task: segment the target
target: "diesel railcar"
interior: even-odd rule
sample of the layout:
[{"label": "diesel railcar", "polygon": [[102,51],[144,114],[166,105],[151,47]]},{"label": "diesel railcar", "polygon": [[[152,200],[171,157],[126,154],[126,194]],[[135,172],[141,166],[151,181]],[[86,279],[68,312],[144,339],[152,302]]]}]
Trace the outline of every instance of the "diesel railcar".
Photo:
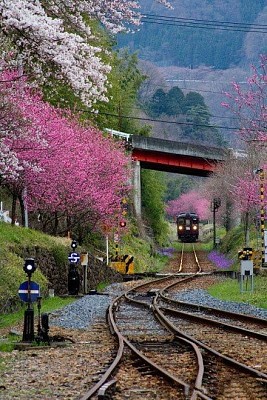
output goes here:
[{"label": "diesel railcar", "polygon": [[177,231],[178,239],[182,242],[195,242],[198,240],[199,234],[199,218],[197,214],[195,213],[188,212],[186,213],[180,213],[177,217],[176,224],[177,222]]}]

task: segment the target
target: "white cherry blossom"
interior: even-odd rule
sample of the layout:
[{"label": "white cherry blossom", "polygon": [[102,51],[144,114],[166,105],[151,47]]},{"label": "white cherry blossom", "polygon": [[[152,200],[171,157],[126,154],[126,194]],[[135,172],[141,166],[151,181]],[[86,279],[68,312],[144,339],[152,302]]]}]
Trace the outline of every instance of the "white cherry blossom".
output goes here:
[{"label": "white cherry blossom", "polygon": [[[32,74],[42,82],[46,82],[48,77],[53,76],[69,85],[88,107],[92,106],[96,100],[107,101],[105,96],[108,74],[111,68],[104,63],[101,57],[102,49],[97,46],[97,38],[93,36],[90,26],[90,20],[98,20],[113,34],[126,29],[131,24],[138,25],[140,22],[139,5],[138,1],[118,0],[6,0],[0,0],[0,25],[1,29],[0,42],[2,54],[6,54],[8,48],[18,55],[25,71]],[[170,4],[165,0],[157,0],[169,8]]]}]

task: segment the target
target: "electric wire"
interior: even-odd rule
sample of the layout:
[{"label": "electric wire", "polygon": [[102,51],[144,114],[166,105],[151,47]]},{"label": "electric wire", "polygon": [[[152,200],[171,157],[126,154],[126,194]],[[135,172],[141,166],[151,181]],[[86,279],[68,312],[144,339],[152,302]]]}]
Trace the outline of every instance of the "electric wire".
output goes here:
[{"label": "electric wire", "polygon": [[203,29],[221,30],[225,31],[244,32],[256,33],[267,34],[267,25],[254,24],[236,23],[232,23],[220,21],[201,20],[185,18],[171,17],[155,15],[143,14],[141,17],[141,23],[147,23],[168,26],[176,26],[192,28]]},{"label": "electric wire", "polygon": [[[212,118],[220,119],[237,120],[241,120],[237,117],[225,116],[221,115],[221,116],[210,114],[209,113],[209,117]],[[132,108],[139,111],[143,111],[147,113],[148,113],[148,110],[144,108],[138,107],[134,107]],[[186,114],[179,113],[174,115],[175,117],[178,116],[183,116]],[[201,113],[196,112],[196,114],[202,115],[201,114]],[[258,121],[260,120],[256,120],[254,121]]]},{"label": "electric wire", "polygon": [[[233,131],[236,131],[242,129],[239,127],[232,127],[216,125],[206,124],[198,124],[187,122],[170,121],[164,120],[160,120],[151,118],[143,117],[137,117],[122,115],[117,114],[113,113],[103,112],[96,112],[88,110],[77,110],[77,111],[98,115],[105,115],[114,117],[119,118],[135,120],[139,120],[151,122],[157,122],[175,125],[190,126],[206,128],[221,129]],[[250,129],[251,132],[258,132],[258,130],[256,129]]]},{"label": "electric wire", "polygon": [[247,23],[237,22],[214,20],[199,19],[193,18],[188,18],[172,16],[159,15],[155,14],[142,14],[143,18],[144,17],[150,18],[149,17],[161,19],[185,21],[188,22],[188,21],[205,23],[214,25],[218,24],[225,25],[233,26],[246,27],[254,27],[259,28],[257,27],[267,28],[267,24],[263,24]]}]

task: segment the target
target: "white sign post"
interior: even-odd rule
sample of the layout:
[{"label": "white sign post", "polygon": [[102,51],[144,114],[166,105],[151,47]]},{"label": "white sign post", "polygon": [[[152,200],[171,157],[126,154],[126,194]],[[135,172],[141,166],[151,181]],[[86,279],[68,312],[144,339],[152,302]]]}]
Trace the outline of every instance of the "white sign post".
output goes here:
[{"label": "white sign post", "polygon": [[109,263],[109,238],[107,234],[106,236],[106,263],[107,267]]},{"label": "white sign post", "polygon": [[[253,261],[251,260],[241,260],[241,279],[240,283],[241,293],[243,292],[247,292],[248,291],[253,292],[254,287],[253,286]],[[245,283],[245,288],[244,286]]]},{"label": "white sign post", "polygon": [[88,268],[88,253],[81,253],[80,258],[80,262],[83,267],[83,293],[86,294],[87,294],[87,286]]}]

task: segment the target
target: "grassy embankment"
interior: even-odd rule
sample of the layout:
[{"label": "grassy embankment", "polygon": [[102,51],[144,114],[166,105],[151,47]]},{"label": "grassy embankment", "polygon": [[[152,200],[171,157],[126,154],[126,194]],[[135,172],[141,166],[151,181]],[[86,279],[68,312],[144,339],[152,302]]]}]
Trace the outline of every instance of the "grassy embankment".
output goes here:
[{"label": "grassy embankment", "polygon": [[[1,245],[0,250],[0,304],[2,305],[12,303],[18,296],[18,291],[19,285],[27,279],[25,272],[23,271],[24,261],[22,254],[32,254],[36,248],[41,249],[44,253],[48,252],[53,255],[54,259],[58,265],[64,264],[67,254],[68,244],[67,239],[52,237],[34,230],[20,227],[12,226],[6,223],[0,222],[0,241]],[[47,289],[48,283],[46,278],[41,272],[38,267],[34,274],[34,281],[38,282],[41,288],[42,296],[46,295],[48,291]]]},{"label": "grassy embankment", "polygon": [[[251,281],[245,277],[243,284],[243,289],[249,289],[241,294],[241,287],[239,279],[228,279],[221,283],[211,287],[208,291],[211,295],[222,300],[234,301],[248,303],[260,308],[267,309],[267,268],[259,270],[259,274],[253,276],[253,284],[254,288],[253,291],[250,290],[251,286]],[[241,262],[238,258],[238,251],[242,250],[245,246],[244,239],[244,231],[242,225],[225,234],[222,234],[222,240],[218,250],[231,264],[230,270],[231,269],[239,273]],[[259,233],[252,227],[250,234],[250,243],[248,247],[250,247],[254,250],[261,250],[261,241],[259,237]]]},{"label": "grassy embankment", "polygon": [[[10,325],[22,318],[24,310],[24,304],[22,304],[22,309],[13,314],[3,315],[3,309],[10,304],[16,303],[14,309],[16,309],[18,304],[18,291],[19,285],[27,279],[25,272],[23,271],[24,259],[19,256],[21,249],[30,249],[36,247],[49,251],[59,263],[66,262],[70,243],[68,239],[53,237],[31,229],[26,229],[22,227],[12,226],[6,223],[0,222],[0,309],[0,328]],[[121,254],[131,254],[135,256],[135,265],[137,271],[160,271],[167,258],[156,254],[151,255],[151,251],[150,244],[137,237],[134,237],[129,233],[120,245],[120,249]],[[42,302],[42,312],[49,311],[62,306],[71,300],[64,300],[60,298],[47,298],[47,280],[38,267],[33,276],[33,280],[39,284],[41,288]],[[110,283],[108,282],[102,282],[97,289],[102,290]],[[114,243],[110,242],[110,252],[116,253]]]},{"label": "grassy embankment", "polygon": [[[24,316],[25,304],[20,305],[18,295],[18,289],[21,283],[28,279],[23,269],[24,261],[19,255],[21,249],[33,248],[35,246],[51,251],[58,261],[66,256],[66,249],[67,243],[65,239],[59,238],[54,238],[33,230],[20,227],[12,226],[6,223],[0,222],[0,244],[1,242],[0,252],[0,329],[14,326],[22,320]],[[46,312],[63,306],[73,300],[56,298],[47,298],[42,301],[42,312]],[[38,268],[36,269],[33,280],[39,283],[41,290],[41,295],[44,296],[47,294],[47,280]],[[16,311],[8,314],[3,314],[3,310],[8,306]]]},{"label": "grassy embankment", "polygon": [[[18,245],[23,246],[31,246],[35,244],[42,247],[53,248],[56,253],[64,255],[66,244],[65,239],[51,237],[32,230],[19,227],[12,227],[8,224],[0,223],[0,238],[1,242],[0,255],[0,296],[17,296],[18,287],[25,279],[25,274],[23,271],[23,260],[19,257],[9,250],[10,246]],[[228,279],[224,282],[210,288],[209,293],[215,297],[225,300],[240,301],[249,303],[262,308],[267,308],[266,294],[267,284],[267,274],[254,277],[254,289],[253,293],[250,292],[240,293],[240,284],[237,279]],[[158,254],[151,251],[150,244],[145,242],[140,239],[129,234],[124,240],[121,250],[124,254],[134,254],[136,259],[136,264],[138,271],[146,270],[153,271],[160,271],[168,260],[168,256]],[[240,262],[237,257],[237,252],[243,247],[242,242],[242,237],[243,233],[241,228],[237,228],[225,236],[223,230],[221,233],[222,242],[218,250],[219,255],[225,254],[228,260],[232,260],[233,262],[230,268],[237,271],[240,266]],[[61,307],[73,300],[55,297],[42,299],[42,312],[48,312]],[[12,326],[23,318],[25,306],[18,312],[6,315],[2,315],[0,321],[0,328]],[[37,268],[35,275],[35,280],[40,283],[41,287],[46,286],[46,279]],[[201,245],[203,250],[210,252],[212,249],[212,240],[211,238]],[[173,245],[177,248],[181,245],[174,239]],[[98,288],[104,288],[109,282],[104,282]],[[252,239],[252,248],[255,244],[255,239]]]}]

